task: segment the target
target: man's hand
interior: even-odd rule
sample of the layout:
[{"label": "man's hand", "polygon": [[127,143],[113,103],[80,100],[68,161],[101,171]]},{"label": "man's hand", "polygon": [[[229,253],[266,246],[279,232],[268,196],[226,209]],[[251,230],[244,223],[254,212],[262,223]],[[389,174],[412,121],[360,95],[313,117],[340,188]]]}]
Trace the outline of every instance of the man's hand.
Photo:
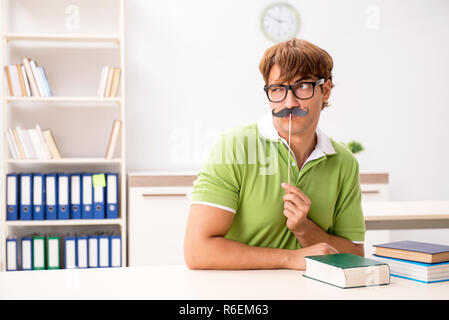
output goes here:
[{"label": "man's hand", "polygon": [[283,197],[284,203],[284,208],[283,213],[287,219],[286,225],[289,230],[296,234],[304,229],[307,223],[307,215],[311,206],[311,202],[309,198],[300,190],[294,186],[286,183],[282,183],[281,186],[285,189],[286,193]]},{"label": "man's hand", "polygon": [[326,243],[320,243],[301,249],[293,250],[288,263],[287,267],[291,269],[302,270],[306,269],[305,257],[318,255],[335,254],[340,253],[337,249],[330,245]]}]

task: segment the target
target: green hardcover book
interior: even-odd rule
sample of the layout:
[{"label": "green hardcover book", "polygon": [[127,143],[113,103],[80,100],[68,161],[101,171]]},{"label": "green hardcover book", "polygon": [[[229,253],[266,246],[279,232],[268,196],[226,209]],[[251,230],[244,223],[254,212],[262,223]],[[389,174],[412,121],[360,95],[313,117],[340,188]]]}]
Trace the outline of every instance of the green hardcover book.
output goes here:
[{"label": "green hardcover book", "polygon": [[306,272],[303,276],[342,288],[349,288],[390,284],[390,272],[388,264],[370,259],[347,253],[313,256],[308,256],[305,258],[306,262]]},{"label": "green hardcover book", "polygon": [[32,238],[33,253],[32,266],[33,271],[34,270],[44,270],[46,269],[45,262],[46,252],[45,237],[41,236],[36,236]]},{"label": "green hardcover book", "polygon": [[47,269],[60,269],[60,237],[54,236],[48,236],[47,239]]}]

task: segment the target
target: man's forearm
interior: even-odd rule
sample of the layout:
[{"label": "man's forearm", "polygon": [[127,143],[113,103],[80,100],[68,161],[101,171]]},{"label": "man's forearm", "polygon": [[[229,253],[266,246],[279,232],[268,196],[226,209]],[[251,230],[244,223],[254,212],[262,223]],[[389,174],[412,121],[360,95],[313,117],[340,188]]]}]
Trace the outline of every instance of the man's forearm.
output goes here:
[{"label": "man's forearm", "polygon": [[300,243],[302,247],[308,247],[315,244],[323,242],[327,243],[334,247],[341,253],[350,253],[359,255],[363,257],[364,253],[363,246],[355,244],[351,241],[347,239],[329,234],[327,233],[311,220],[306,218],[306,222],[303,228],[299,231],[294,233],[297,239]]},{"label": "man's forearm", "polygon": [[210,237],[189,246],[190,251],[185,255],[187,265],[192,269],[272,269],[289,268],[289,261],[293,250],[270,248],[255,247],[222,237]]}]

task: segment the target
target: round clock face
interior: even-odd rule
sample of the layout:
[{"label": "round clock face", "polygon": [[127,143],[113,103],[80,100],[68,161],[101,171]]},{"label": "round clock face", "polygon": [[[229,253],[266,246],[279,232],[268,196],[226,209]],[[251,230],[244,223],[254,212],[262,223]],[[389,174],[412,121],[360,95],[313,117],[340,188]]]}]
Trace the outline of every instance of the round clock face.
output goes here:
[{"label": "round clock face", "polygon": [[288,40],[296,36],[299,30],[299,15],[295,8],[290,5],[286,3],[277,3],[268,7],[263,11],[261,21],[262,29],[266,37],[270,40],[275,42],[279,42]]}]

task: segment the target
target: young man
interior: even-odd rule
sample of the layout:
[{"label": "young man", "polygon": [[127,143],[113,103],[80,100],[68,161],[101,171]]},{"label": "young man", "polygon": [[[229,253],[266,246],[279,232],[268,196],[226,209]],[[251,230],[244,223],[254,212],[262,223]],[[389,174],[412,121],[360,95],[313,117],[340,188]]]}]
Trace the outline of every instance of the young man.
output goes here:
[{"label": "young man", "polygon": [[184,253],[187,266],[192,269],[269,269],[278,268],[305,269],[305,256],[347,252],[364,256],[363,246],[365,227],[361,204],[358,163],[349,150],[325,135],[317,126],[322,108],[327,106],[332,87],[332,75],[333,61],[327,52],[305,40],[293,39],[270,47],[264,54],[259,67],[265,82],[265,90],[271,110],[255,123],[234,129],[223,134],[213,147],[209,159],[200,172],[194,186],[184,245]]}]

